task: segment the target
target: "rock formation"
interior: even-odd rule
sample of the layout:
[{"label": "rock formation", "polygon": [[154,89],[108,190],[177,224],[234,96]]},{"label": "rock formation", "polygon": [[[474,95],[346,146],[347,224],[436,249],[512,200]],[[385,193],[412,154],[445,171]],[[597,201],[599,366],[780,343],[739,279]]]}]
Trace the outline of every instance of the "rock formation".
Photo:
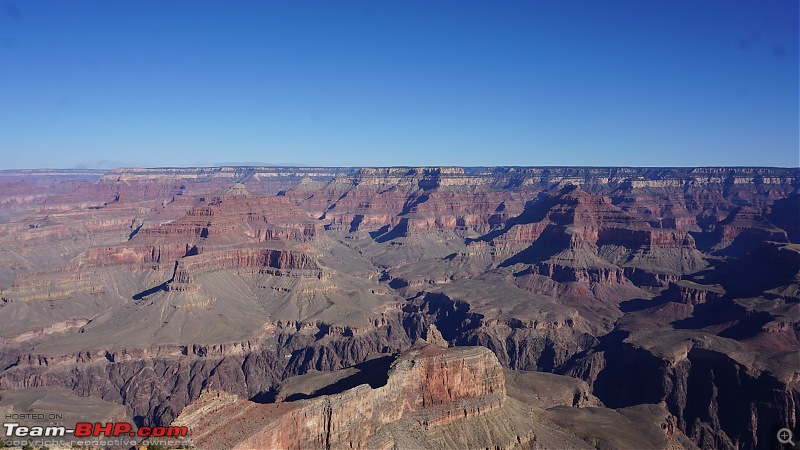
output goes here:
[{"label": "rock formation", "polygon": [[[334,374],[311,394],[290,396],[276,403],[259,404],[218,390],[206,390],[171,424],[189,427],[193,432],[189,439],[200,448],[479,448],[519,448],[550,447],[591,448],[601,442],[621,447],[651,446],[663,448],[689,444],[688,439],[676,430],[661,428],[669,416],[662,406],[648,405],[656,412],[642,415],[633,423],[619,423],[616,436],[609,435],[599,428],[570,432],[572,421],[562,408],[590,407],[592,416],[614,415],[614,411],[594,406],[597,402],[577,381],[572,389],[564,389],[565,378],[554,375],[543,378],[537,373],[512,372],[512,395],[507,395],[505,373],[494,354],[482,347],[461,347],[449,350],[429,343],[413,347],[396,358],[382,375],[374,366],[357,373]],[[569,424],[561,428],[557,422]]]},{"label": "rock formation", "polygon": [[[533,434],[548,442],[624,446],[611,432],[590,434],[589,425],[607,421],[627,427],[643,417],[669,431],[663,446],[686,444],[684,435],[696,445],[719,448],[767,447],[774,423],[796,427],[800,409],[800,311],[799,170],[775,168],[457,168],[287,168],[223,167],[174,169],[118,169],[111,171],[0,171],[0,388],[4,393],[55,389],[124,407],[126,416],[146,424],[169,424],[211,387],[227,407],[256,412],[276,425],[308,413],[333,426],[333,406],[380,394],[397,410],[388,423],[367,415],[358,420],[378,431],[356,435],[336,434],[291,434],[292,439],[329,439],[330,445],[414,444],[415,439],[440,437],[441,447],[535,445],[517,429],[520,405],[538,401],[552,431]],[[402,389],[377,386],[292,393],[291,385],[311,385],[380,357],[402,354],[422,339],[455,349],[465,346],[486,346],[505,370],[507,399],[495,398],[501,406],[449,422],[450,406],[492,397],[478,392],[445,401],[431,393],[424,409]],[[402,361],[430,361],[418,347],[414,356],[400,356],[390,378],[414,385],[415,371],[401,371]],[[526,371],[542,371],[537,382],[559,392],[557,402],[538,393]],[[253,424],[253,439],[285,439]],[[435,433],[406,421],[425,416]],[[570,427],[574,441],[560,441],[559,427]],[[621,434],[640,444],[644,437]],[[425,399],[425,388],[412,389]]]}]

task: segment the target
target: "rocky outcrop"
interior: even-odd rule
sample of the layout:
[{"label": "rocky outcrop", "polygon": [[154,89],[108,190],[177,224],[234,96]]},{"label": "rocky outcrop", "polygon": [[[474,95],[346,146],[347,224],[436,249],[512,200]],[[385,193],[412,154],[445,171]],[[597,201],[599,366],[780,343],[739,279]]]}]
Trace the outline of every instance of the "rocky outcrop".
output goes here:
[{"label": "rocky outcrop", "polygon": [[[373,388],[365,384],[338,394],[299,401],[292,405],[256,405],[236,400],[223,393],[207,392],[195,403],[186,408],[172,424],[188,426],[194,430],[193,443],[203,448],[309,448],[314,447],[337,448],[373,448],[396,444],[384,428],[409,416],[414,418],[415,427],[424,430],[487,413],[502,406],[506,398],[503,370],[492,353],[481,347],[448,350],[429,345],[408,351],[394,362],[383,386]],[[244,429],[224,431],[228,421],[214,421],[212,417],[224,412],[225,417],[235,417],[237,421],[258,417],[261,421]]]},{"label": "rocky outcrop", "polygon": [[[558,375],[502,369],[490,351],[482,347],[443,348],[421,342],[389,363],[375,360],[368,366],[312,376],[308,375],[285,380],[286,389],[297,393],[264,403],[248,401],[218,390],[205,390],[172,424],[192,429],[189,441],[199,448],[542,448],[594,448],[598,446],[622,447],[691,448],[691,443],[675,426],[675,419],[660,405],[644,405],[628,409],[614,410],[602,407],[589,392],[586,383]],[[307,385],[315,380],[320,381],[315,391]]]},{"label": "rocky outcrop", "polygon": [[703,304],[709,301],[717,300],[724,295],[724,291],[721,286],[710,286],[702,285],[688,281],[671,282],[668,289],[664,293],[665,297],[672,301],[693,305]]},{"label": "rocky outcrop", "polygon": [[191,283],[194,277],[203,273],[233,268],[238,269],[254,268],[264,270],[277,275],[302,272],[307,276],[321,276],[321,268],[308,254],[300,252],[274,249],[266,249],[247,248],[239,249],[208,251],[185,257],[177,262],[171,282],[182,283]]},{"label": "rocky outcrop", "polygon": [[764,216],[763,212],[752,207],[737,207],[723,220],[717,226],[716,237],[719,241],[714,248],[718,250],[725,249],[727,254],[736,253],[742,254],[751,250],[763,241],[788,242],[787,232],[771,224]]}]

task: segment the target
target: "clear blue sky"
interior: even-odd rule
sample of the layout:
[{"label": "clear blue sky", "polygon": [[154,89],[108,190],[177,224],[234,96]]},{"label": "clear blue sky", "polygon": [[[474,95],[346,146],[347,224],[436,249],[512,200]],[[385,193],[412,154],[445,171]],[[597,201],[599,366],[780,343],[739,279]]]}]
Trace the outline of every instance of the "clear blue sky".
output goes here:
[{"label": "clear blue sky", "polygon": [[798,166],[798,0],[782,0],[440,1],[436,0],[304,1],[234,1],[0,0],[0,168],[218,165],[231,162],[341,166],[426,165],[616,165],[639,166],[752,165]]}]

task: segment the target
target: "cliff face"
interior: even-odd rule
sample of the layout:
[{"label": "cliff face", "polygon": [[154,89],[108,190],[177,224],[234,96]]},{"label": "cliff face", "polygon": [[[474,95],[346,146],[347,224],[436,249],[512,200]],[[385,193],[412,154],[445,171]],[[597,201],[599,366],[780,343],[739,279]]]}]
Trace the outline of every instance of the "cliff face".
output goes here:
[{"label": "cliff face", "polygon": [[[663,417],[665,426],[703,446],[751,448],[762,445],[771,421],[797,426],[797,354],[800,349],[800,259],[797,204],[800,173],[796,168],[464,168],[442,167],[345,169],[227,167],[194,169],[120,169],[108,172],[0,172],[0,389],[58,388],[124,405],[128,415],[150,423],[169,423],[208,386],[261,402],[292,377],[354,367],[377,354],[405,352],[435,324],[448,346],[485,345],[504,368],[547,371],[579,379],[622,420],[640,414]],[[447,422],[447,406],[487,395],[463,390],[484,388],[476,374],[454,361],[402,371],[398,361],[394,378],[446,390],[391,388],[402,400],[383,399],[401,417],[387,424],[365,404],[359,420],[394,434],[347,435],[344,418],[324,415],[332,399],[308,398],[308,412],[297,401],[263,407],[266,418],[274,415],[311,414],[319,421],[315,433],[259,434],[264,439],[336,439],[341,445],[398,442],[402,417],[416,417],[448,432],[446,440],[456,447],[458,433],[484,445],[494,442],[458,425],[475,419],[516,442],[506,402],[491,420],[468,409],[466,422]],[[345,402],[355,402],[383,391],[375,385]],[[747,424],[726,413],[737,408],[750,411]],[[330,436],[319,437],[323,424],[330,424]],[[432,361],[418,350],[412,361]],[[620,391],[621,379],[632,387]],[[568,419],[553,412],[560,424]]]},{"label": "cliff face", "polygon": [[[240,439],[233,448],[374,448],[379,441],[381,447],[394,444],[381,434],[385,426],[401,420],[404,416],[425,417],[415,426],[424,429],[481,414],[501,407],[505,398],[504,374],[496,358],[490,351],[478,347],[455,351],[427,345],[407,352],[393,363],[383,386],[374,388],[364,384],[338,394],[298,401],[290,407],[283,405],[256,405],[240,400],[231,401],[226,394],[207,394],[185,409],[173,424],[187,425],[195,430],[194,443],[205,448],[229,447],[232,434],[238,434]],[[225,420],[217,421],[212,417],[220,413],[214,407],[224,407],[225,415],[235,417],[237,422],[252,414],[247,408],[275,409],[274,419],[251,425],[252,429],[221,431],[234,424]]]},{"label": "cliff face", "polygon": [[[597,402],[577,380],[571,387],[564,386],[566,378],[553,375],[504,371],[492,352],[482,347],[445,348],[424,343],[397,356],[383,375],[371,369],[372,381],[329,394],[312,394],[303,399],[261,404],[241,399],[221,391],[207,390],[184,410],[172,425],[187,426],[192,432],[189,440],[199,448],[473,448],[521,448],[554,447],[591,448],[590,443],[638,445],[644,442],[660,447],[681,447],[689,442],[684,435],[664,426],[668,416],[661,408],[652,404],[653,412],[640,413],[636,424],[618,417],[617,437],[607,436],[600,428],[575,433],[570,425],[563,426],[557,422],[571,422],[563,409],[571,409],[567,414],[577,414],[580,408],[588,408],[595,417],[619,414],[612,410],[596,407]],[[332,379],[338,380],[316,392],[337,386],[346,387],[358,374],[336,378],[335,372]],[[506,393],[506,372],[511,376],[511,394]]]}]

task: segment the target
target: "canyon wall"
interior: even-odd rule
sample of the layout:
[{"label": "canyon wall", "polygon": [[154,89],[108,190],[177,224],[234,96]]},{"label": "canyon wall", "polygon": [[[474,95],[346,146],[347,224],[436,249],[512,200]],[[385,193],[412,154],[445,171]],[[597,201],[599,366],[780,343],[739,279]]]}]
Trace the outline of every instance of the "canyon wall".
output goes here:
[{"label": "canyon wall", "polygon": [[[434,325],[447,346],[486,346],[503,367],[518,371],[545,371],[581,380],[598,400],[625,418],[629,407],[665,414],[666,426],[704,448],[757,448],[767,445],[772,425],[797,426],[800,334],[800,258],[798,194],[800,171],[790,168],[468,168],[448,167],[336,169],[227,167],[191,169],[121,169],[105,172],[18,171],[0,174],[0,390],[57,388],[123,405],[129,417],[141,424],[168,424],[209,388],[269,406],[263,414],[291,422],[301,412],[318,418],[316,431],[281,435],[261,430],[258,439],[297,439],[364,446],[378,438],[344,433],[344,423],[332,419],[333,398],[306,399],[310,408],[267,402],[286,379],[354,367],[376,356],[405,352]],[[414,388],[412,392],[396,387],[340,392],[340,401],[353,402],[384,392],[394,418],[444,400],[443,392]],[[458,389],[483,389],[484,385],[455,359],[438,368],[466,380]],[[363,422],[377,429],[382,415],[364,408]],[[399,361],[395,379],[415,380],[422,367],[401,373]],[[451,387],[447,402],[459,402],[462,394]],[[427,387],[442,374],[420,375]]]}]

